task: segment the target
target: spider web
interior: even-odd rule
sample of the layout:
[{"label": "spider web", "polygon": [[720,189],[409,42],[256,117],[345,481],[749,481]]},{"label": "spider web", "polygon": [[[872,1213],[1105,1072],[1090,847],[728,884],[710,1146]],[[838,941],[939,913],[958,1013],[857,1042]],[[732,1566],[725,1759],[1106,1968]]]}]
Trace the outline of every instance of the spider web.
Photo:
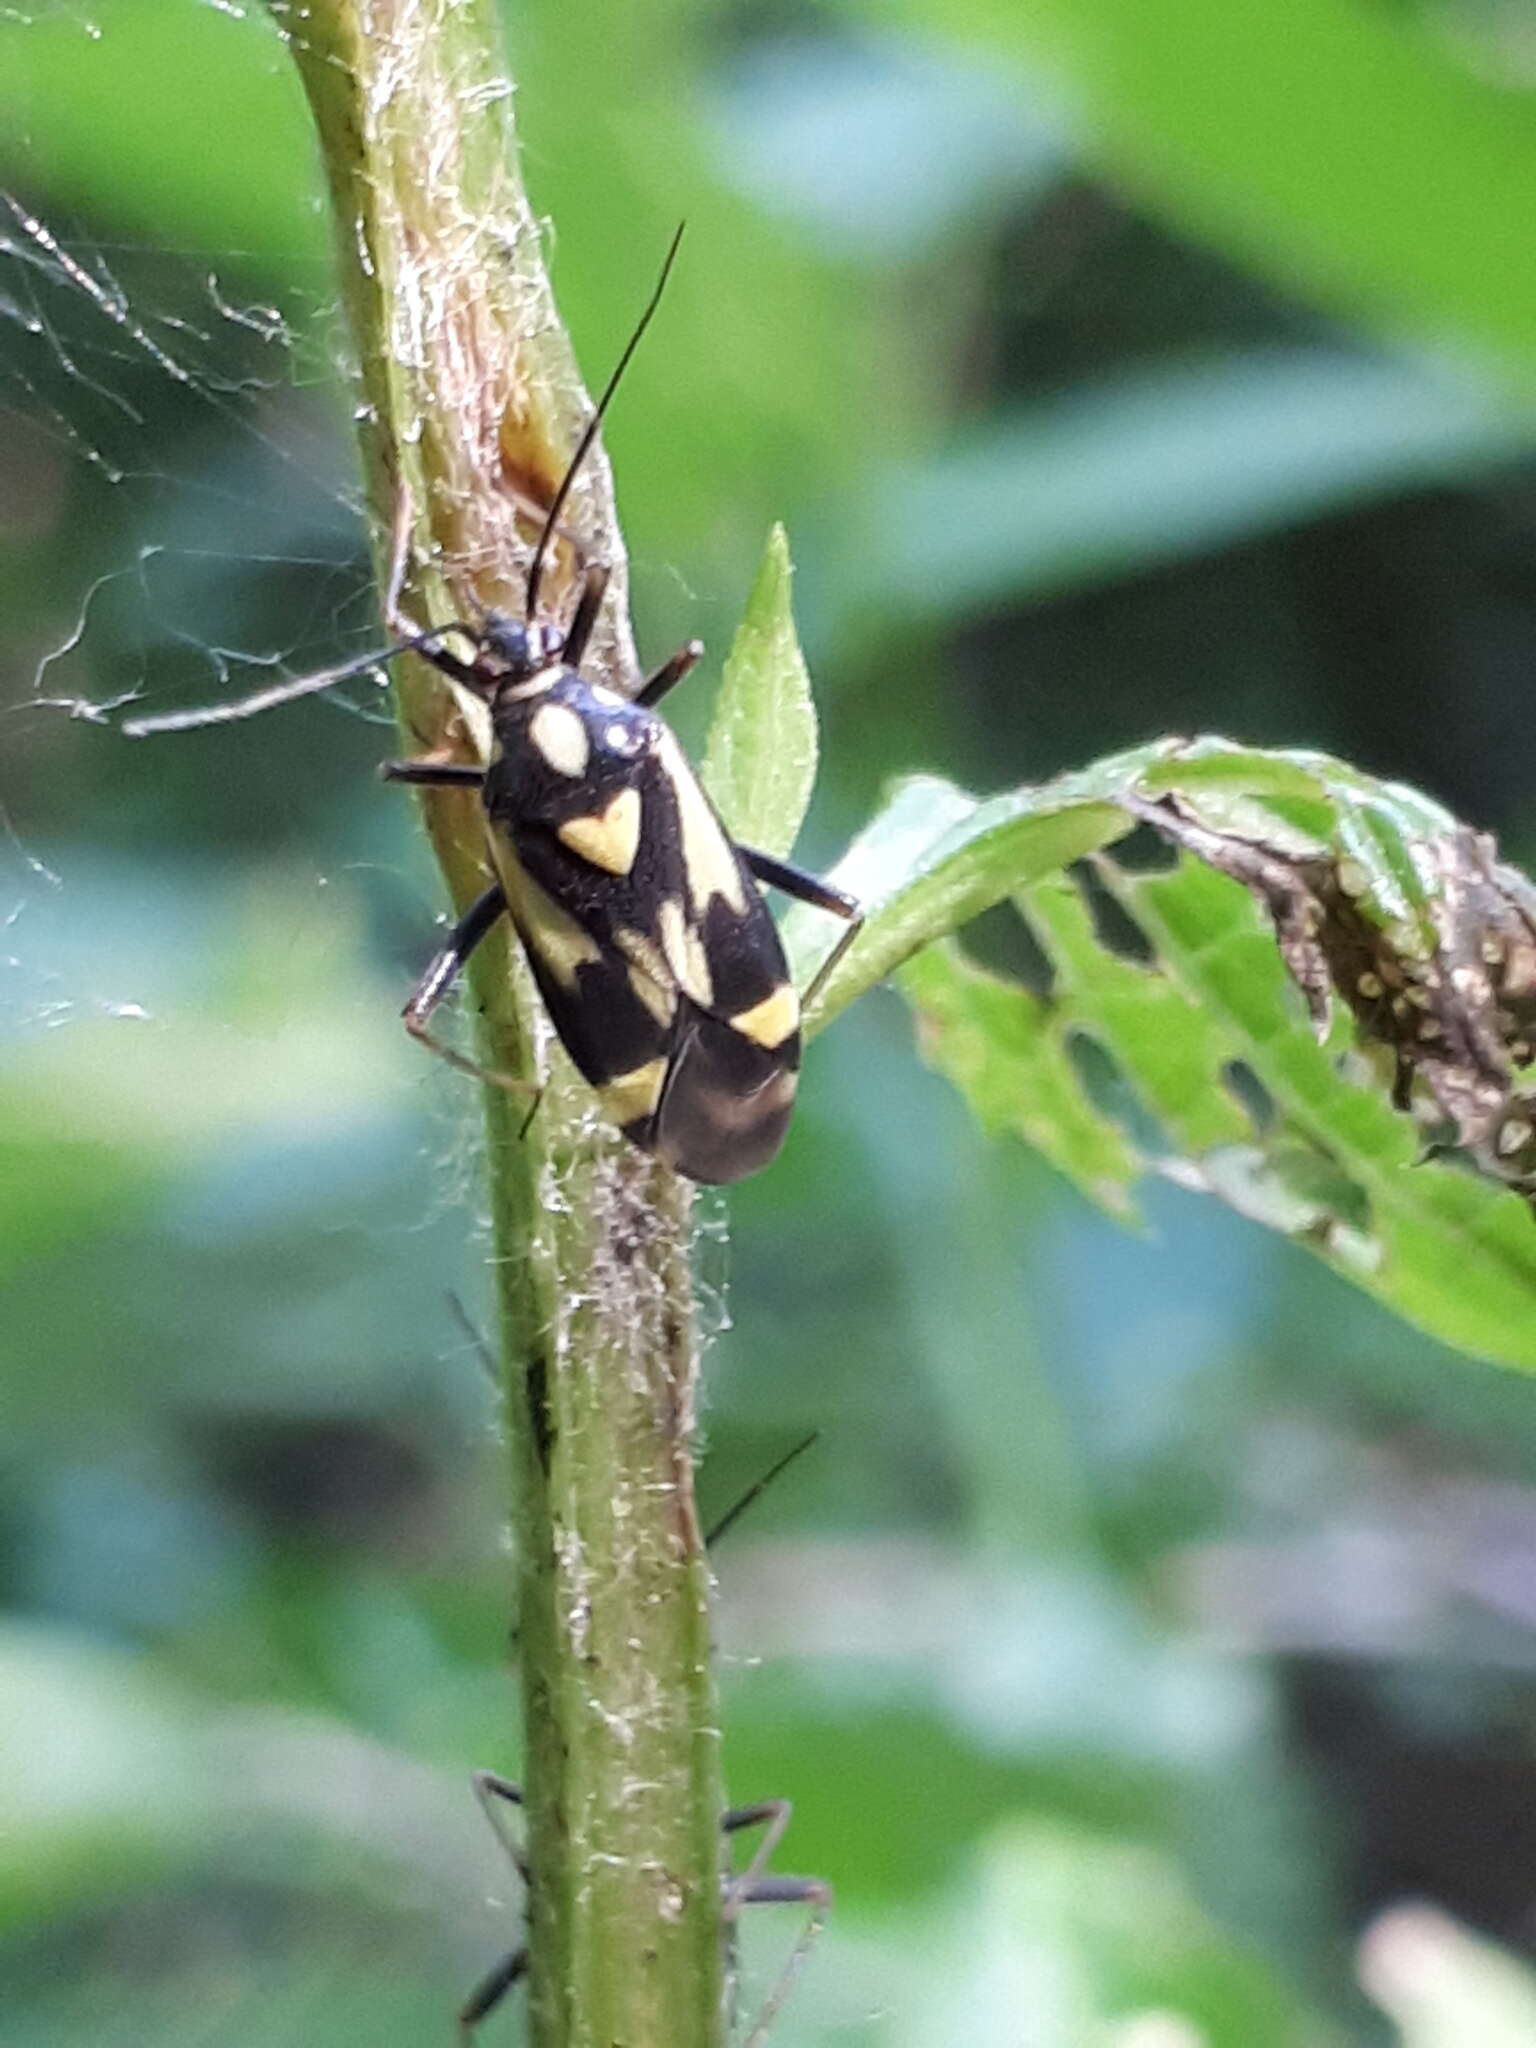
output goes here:
[{"label": "spider web", "polygon": [[[80,842],[97,838],[93,805],[106,781],[121,811],[146,806],[166,762],[116,753],[116,726],[127,706],[215,701],[377,643],[378,629],[329,277],[264,293],[256,266],[237,253],[216,259],[166,245],[103,241],[71,214],[0,189],[0,570],[14,586],[0,638],[0,921],[5,937],[4,1009],[12,1022],[53,1027],[80,1013],[143,1020],[154,1007],[143,987],[105,986],[98,965],[63,967],[55,898]],[[361,680],[340,701],[361,717],[387,722],[379,692]],[[66,728],[103,728],[93,751]],[[83,783],[90,797],[72,817],[70,799]],[[270,763],[278,740],[255,750]]]},{"label": "spider web", "polygon": [[[350,459],[325,396],[332,376],[312,336],[335,325],[324,301],[289,308],[248,298],[226,287],[219,269],[173,251],[109,245],[63,234],[13,194],[0,192],[0,403],[27,425],[20,445],[57,494],[68,488],[62,470],[85,472],[70,481],[86,499],[117,498],[99,521],[125,529],[114,560],[84,581],[73,614],[36,660],[25,696],[33,706],[99,722],[149,691],[143,672],[103,694],[59,684],[91,666],[71,658],[91,652],[94,616],[127,584],[147,649],[168,642],[202,660],[206,682],[222,689],[237,670],[273,669],[296,649],[343,634],[366,586],[361,495],[346,479]],[[198,595],[246,582],[276,567],[313,572],[316,598],[291,646],[279,652],[212,639],[186,617]],[[289,526],[312,534],[315,545],[234,547],[200,546],[193,533],[249,516],[250,496],[228,474],[248,479],[266,471],[281,491]],[[181,469],[166,467],[168,414],[171,447],[215,448],[220,460]],[[169,311],[141,303],[119,260],[168,291]]]}]

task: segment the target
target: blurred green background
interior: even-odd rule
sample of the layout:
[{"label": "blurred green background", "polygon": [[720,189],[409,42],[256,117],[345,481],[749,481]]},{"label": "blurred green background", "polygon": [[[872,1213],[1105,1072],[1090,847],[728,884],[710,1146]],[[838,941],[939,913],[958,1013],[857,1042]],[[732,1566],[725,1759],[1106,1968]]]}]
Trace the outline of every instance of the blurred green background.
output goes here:
[{"label": "blurred green background", "polygon": [[[394,1017],[441,906],[405,800],[371,780],[391,734],[371,685],[243,727],[132,747],[92,707],[192,703],[333,660],[375,633],[325,217],[301,97],[262,9],[218,0],[23,0],[0,19],[0,575],[0,1404],[0,1929],[8,2043],[446,2042],[458,1997],[517,1932],[517,1889],[467,1795],[470,1764],[516,1771],[499,1451],[489,1382],[451,1298],[486,1314],[473,1092],[405,1044]],[[906,0],[892,7],[538,1],[507,14],[527,175],[589,380],[614,358],[678,218],[690,232],[677,282],[611,424],[643,649],[729,639],[771,520],[787,521],[824,730],[824,776],[803,854],[830,859],[895,771],[924,766],[997,789],[1169,730],[1319,746],[1423,784],[1531,864],[1530,718],[1536,603],[1536,35],[1517,0],[1301,0],[1267,11],[1211,0]],[[717,1556],[730,1793],[797,1801],[780,1866],[831,1877],[839,1905],[773,2034],[783,2044],[1165,2048],[1536,2043],[1536,1411],[1528,1386],[1400,1327],[1297,1250],[1171,1187],[1150,1194],[1151,1233],[1122,1235],[1018,1148],[984,1144],[915,1057],[901,1004],[876,995],[816,1047],[784,1161],[731,1199],[702,1198],[699,1258],[710,1325],[704,1505],[718,1512],[803,1431],[821,1438]],[[741,1963],[747,2020],[797,1938],[790,1911],[757,1915]],[[678,718],[697,739],[708,685]]]}]

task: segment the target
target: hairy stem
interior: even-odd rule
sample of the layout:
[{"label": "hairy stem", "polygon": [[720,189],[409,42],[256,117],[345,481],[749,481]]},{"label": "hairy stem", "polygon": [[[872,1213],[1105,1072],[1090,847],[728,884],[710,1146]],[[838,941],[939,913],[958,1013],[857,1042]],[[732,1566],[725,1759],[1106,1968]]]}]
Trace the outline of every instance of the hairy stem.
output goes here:
[{"label": "hairy stem", "polygon": [[[723,2037],[718,1741],[708,1643],[708,1576],[695,1514],[691,1462],[697,1358],[688,1256],[689,1190],[603,1127],[541,1020],[516,950],[497,940],[482,947],[472,979],[485,1061],[545,1082],[538,1113],[500,1087],[484,1091],[512,1475],[529,1854],[532,2039],[544,2048],[707,2048]],[[511,100],[487,0],[269,0],[312,103],[334,207],[342,286],[358,367],[362,453],[386,581],[405,535],[401,609],[418,624],[518,606],[538,507],[550,499],[588,406],[554,310],[535,226],[514,165]],[[597,455],[580,478],[565,519],[616,571],[588,667],[617,688],[629,688],[635,667],[623,613],[622,563],[606,466]],[[436,671],[414,659],[397,665],[399,713],[408,748],[473,754],[485,736]],[[454,904],[462,906],[484,885],[483,823],[472,795],[428,789],[422,810]],[[568,601],[572,565],[564,549],[546,588],[550,603]]]}]

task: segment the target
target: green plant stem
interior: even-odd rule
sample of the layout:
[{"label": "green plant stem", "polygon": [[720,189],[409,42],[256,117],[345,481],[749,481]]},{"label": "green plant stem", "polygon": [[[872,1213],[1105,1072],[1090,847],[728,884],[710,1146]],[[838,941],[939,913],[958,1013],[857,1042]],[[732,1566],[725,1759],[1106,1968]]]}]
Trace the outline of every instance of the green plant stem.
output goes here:
[{"label": "green plant stem", "polygon": [[[532,2036],[540,2048],[712,2048],[724,2035],[718,1734],[709,1653],[708,1576],[694,1506],[691,1457],[698,1364],[688,1255],[689,1189],[603,1126],[543,1024],[516,950],[497,940],[480,949],[471,978],[486,1063],[545,1083],[538,1111],[501,1087],[486,1087],[487,1150],[512,1473],[529,1855]],[[536,230],[514,166],[510,94],[484,0],[270,0],[312,103],[334,206],[342,287],[358,366],[363,461],[387,580],[398,507],[404,503],[412,547],[401,587],[404,612],[418,624],[519,605],[534,510],[551,495],[588,404],[554,313]],[[609,477],[600,457],[585,471],[566,518],[617,570],[589,668],[621,689],[634,675]],[[474,753],[474,716],[427,663],[397,663],[400,722],[408,749]],[[477,803],[457,791],[424,791],[423,815],[456,906],[485,886],[483,827]],[[561,561],[548,594],[569,597],[570,561]]]}]

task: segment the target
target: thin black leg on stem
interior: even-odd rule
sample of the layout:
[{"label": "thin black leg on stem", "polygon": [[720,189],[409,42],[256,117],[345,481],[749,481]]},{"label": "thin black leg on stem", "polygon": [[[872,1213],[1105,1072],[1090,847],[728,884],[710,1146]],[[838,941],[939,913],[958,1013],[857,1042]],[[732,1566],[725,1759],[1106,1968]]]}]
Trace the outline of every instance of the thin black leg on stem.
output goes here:
[{"label": "thin black leg on stem", "polygon": [[499,1801],[522,1810],[525,1802],[521,1787],[497,1773],[479,1768],[473,1773],[472,1784],[475,1796],[493,1832],[525,1883],[529,1876],[528,1865],[521,1845],[506,1827],[501,1808],[493,1802]]},{"label": "thin black leg on stem", "polygon": [[[793,1811],[790,1800],[777,1799],[727,1810],[720,1825],[726,1835],[761,1826],[764,1832],[743,1872],[726,1878],[722,1901],[722,1922],[730,1928],[746,1904],[787,1904],[807,1907],[810,1917],[774,1989],[748,2035],[748,2048],[760,2048],[832,1903],[832,1888],[822,1880],[798,1876],[764,1876],[764,1869],[789,1826]],[[496,1773],[478,1769],[472,1777],[474,1793],[494,1833],[527,1886],[530,1876],[526,1854],[506,1823],[504,1807],[524,1808],[522,1788]],[[528,1972],[527,1947],[521,1946],[496,1963],[461,2006],[457,2024],[466,2043],[476,2028]]]},{"label": "thin black leg on stem", "polygon": [[537,1095],[530,1082],[486,1067],[437,1039],[427,1028],[431,1016],[457,982],[470,956],[506,910],[506,898],[499,883],[494,883],[471,904],[422,975],[401,1013],[408,1033],[456,1069],[520,1095]]},{"label": "thin black leg on stem", "polygon": [[792,1817],[792,1803],[784,1798],[728,1810],[721,1823],[726,1834],[761,1825],[764,1833],[744,1870],[727,1881],[722,1913],[725,1926],[731,1927],[746,1904],[798,1904],[808,1908],[809,1918],[776,1983],[746,2037],[746,2048],[761,2048],[832,1903],[832,1888],[822,1880],[793,1876],[764,1876],[765,1867],[784,1835]]},{"label": "thin black leg on stem", "polygon": [[744,1894],[742,1903],[746,1905],[771,1904],[794,1904],[825,1908],[830,1905],[833,1896],[832,1887],[823,1879],[786,1875],[757,1877]]},{"label": "thin black leg on stem", "polygon": [[654,708],[676,684],[694,668],[703,656],[704,646],[701,641],[691,640],[676,652],[672,657],[645,680],[634,701],[644,708]]},{"label": "thin black leg on stem", "polygon": [[[492,1771],[476,1770],[472,1779],[474,1793],[494,1833],[526,1886],[529,1881],[529,1866],[521,1845],[505,1825],[502,1806],[509,1805],[522,1809],[524,1801],[520,1786]],[[528,1972],[528,1951],[522,1945],[496,1964],[476,1986],[459,2010],[458,2023],[462,2039],[468,2041],[475,2029]]]},{"label": "thin black leg on stem", "polygon": [[529,1961],[527,1947],[519,1947],[492,1968],[474,1989],[459,2010],[458,2021],[461,2037],[466,2042],[471,2039],[475,2028],[491,2013],[526,1974]]}]

